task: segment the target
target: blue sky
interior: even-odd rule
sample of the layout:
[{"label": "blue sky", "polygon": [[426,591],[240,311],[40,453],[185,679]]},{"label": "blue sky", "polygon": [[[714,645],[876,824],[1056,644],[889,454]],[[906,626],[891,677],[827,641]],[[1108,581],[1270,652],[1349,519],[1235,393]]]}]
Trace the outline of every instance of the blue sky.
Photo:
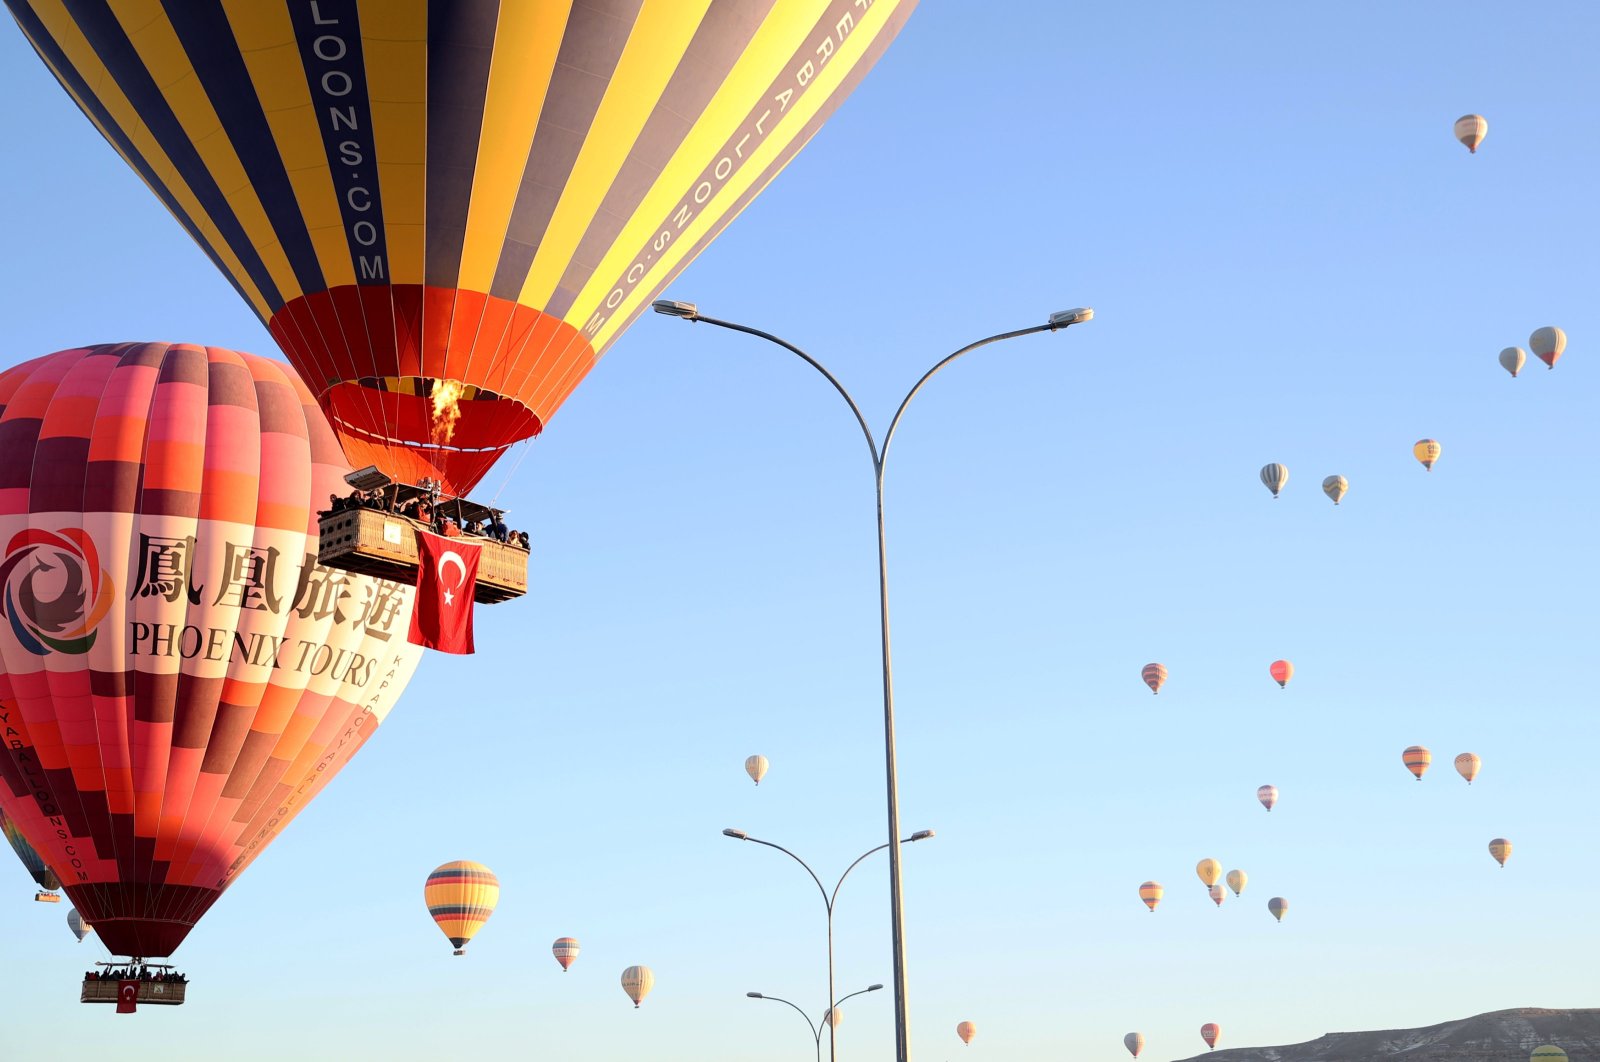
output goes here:
[{"label": "blue sky", "polygon": [[[787,337],[831,365],[881,429],[907,387],[948,350],[1078,304],[1097,308],[1092,324],[979,352],[929,385],[898,434],[887,487],[903,826],[939,835],[904,852],[913,1044],[919,1059],[1115,1058],[1133,1028],[1157,1060],[1200,1052],[1199,1025],[1220,1022],[1225,1046],[1302,1041],[1332,1030],[1416,1026],[1506,1006],[1588,1006],[1598,932],[1581,896],[1600,873],[1594,823],[1595,499],[1586,484],[1596,447],[1594,103],[1600,21],[1587,5],[1097,5],[926,5],[834,121],[666,294]],[[813,884],[780,854],[719,836],[730,825],[794,848],[830,880],[884,834],[871,470],[848,410],[803,364],[750,338],[650,316],[637,322],[569,401],[499,496],[535,539],[528,599],[479,612],[477,657],[429,657],[379,736],[211,912],[177,956],[194,979],[190,1005],[124,1020],[78,1007],[74,983],[97,946],[74,944],[59,909],[30,903],[27,877],[0,867],[11,983],[0,1056],[55,1060],[123,1048],[176,1057],[420,1059],[466,1055],[716,1062],[812,1058],[801,1019],[749,990],[824,1009],[823,918]],[[8,250],[0,262],[4,365],[84,342],[171,338],[274,354],[266,331],[9,29],[0,35]],[[840,993],[890,980],[886,864],[876,856],[844,886],[836,927]],[[503,881],[502,906],[463,959],[454,959],[421,904],[426,871],[457,857],[484,861]],[[888,991],[846,1003],[840,1056],[883,1059],[893,1050]],[[1494,356],[1549,323],[1570,335],[1565,361],[1509,379]],[[1207,855],[1250,872],[1246,895],[1215,910],[1191,868]],[[633,962],[655,969],[656,992],[634,1012],[617,983]],[[1491,123],[1476,157],[1452,141],[1450,123],[1473,110]],[[1417,786],[1399,760],[1413,742],[1434,750],[1434,770]],[[563,976],[547,946],[570,933],[584,953]],[[1293,476],[1276,502],[1255,477],[1272,460]],[[1449,768],[1464,749],[1485,759],[1470,790]],[[1409,453],[1425,436],[1445,447],[1431,475]],[[1151,659],[1172,671],[1157,699],[1138,680]],[[773,762],[759,790],[740,769],[752,751]],[[1148,877],[1169,890],[1155,916],[1136,897]],[[1336,510],[1317,487],[1334,472],[1352,485]],[[1504,871],[1485,850],[1496,835],[1517,844]],[[1287,691],[1266,674],[1280,656],[1299,668]],[[1270,817],[1253,797],[1264,781],[1283,791]],[[1265,910],[1274,894],[1293,904],[1281,926]],[[964,1018],[980,1026],[969,1049],[953,1033]]]}]

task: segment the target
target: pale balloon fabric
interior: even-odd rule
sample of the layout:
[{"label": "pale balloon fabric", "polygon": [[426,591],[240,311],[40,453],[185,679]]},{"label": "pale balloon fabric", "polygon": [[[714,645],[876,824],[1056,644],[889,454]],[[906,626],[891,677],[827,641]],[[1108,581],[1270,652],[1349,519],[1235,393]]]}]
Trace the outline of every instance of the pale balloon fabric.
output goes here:
[{"label": "pale balloon fabric", "polygon": [[1526,362],[1526,353],[1522,348],[1513,346],[1505,348],[1499,353],[1499,362],[1513,377],[1517,377]]},{"label": "pale balloon fabric", "polygon": [[653,988],[654,982],[653,972],[648,967],[636,965],[625,969],[620,980],[624,990],[637,1007]]},{"label": "pale balloon fabric", "polygon": [[1241,895],[1248,883],[1248,875],[1243,870],[1233,870],[1228,873],[1226,880],[1229,887],[1234,893],[1237,896]]},{"label": "pale balloon fabric", "polygon": [[1272,493],[1276,498],[1289,480],[1289,471],[1286,466],[1278,463],[1270,463],[1261,468],[1260,477],[1263,483]]},{"label": "pale balloon fabric", "polygon": [[1481,767],[1481,758],[1474,753],[1463,753],[1455,757],[1454,764],[1457,771],[1470,785],[1475,779]]},{"label": "pale balloon fabric", "polygon": [[1454,124],[1454,133],[1457,139],[1473,153],[1482,142],[1486,135],[1488,126],[1486,119],[1481,115],[1469,114],[1458,119]]},{"label": "pale balloon fabric", "polygon": [[1563,329],[1551,326],[1547,326],[1538,329],[1529,336],[1529,347],[1537,357],[1552,369],[1565,350],[1567,340]]},{"label": "pale balloon fabric", "polygon": [[1207,858],[1197,863],[1196,872],[1203,884],[1209,888],[1215,885],[1222,875],[1222,865],[1215,859]]}]

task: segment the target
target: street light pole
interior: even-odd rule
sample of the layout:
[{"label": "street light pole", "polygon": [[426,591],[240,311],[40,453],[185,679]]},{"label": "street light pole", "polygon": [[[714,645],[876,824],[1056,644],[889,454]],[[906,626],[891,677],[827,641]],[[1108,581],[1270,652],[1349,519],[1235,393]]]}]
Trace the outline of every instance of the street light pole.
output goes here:
[{"label": "street light pole", "polygon": [[936,373],[965,354],[993,343],[1045,331],[1053,332],[1093,319],[1093,309],[1083,307],[1051,314],[1046,323],[986,337],[957,350],[930,368],[908,392],[892,418],[880,449],[860,408],[839,380],[822,364],[795,345],[763,330],[701,315],[696,304],[663,299],[651,304],[656,312],[694,322],[700,322],[762,338],[795,354],[823,375],[848,404],[866,439],[874,470],[877,518],[888,834],[890,853],[890,908],[895,998],[896,1062],[910,1062],[909,1031],[906,984],[901,871],[898,846],[899,820],[883,489],[886,458],[895,431],[910,402]]},{"label": "street light pole", "polygon": [[[764,999],[784,1003],[797,1011],[807,1023],[813,1034],[816,1050],[817,1062],[821,1062],[820,1043],[820,1027],[814,1024],[801,1008],[791,1001],[757,992],[746,992],[747,998]],[[882,989],[883,985],[879,983],[849,994],[832,1003],[823,1016],[823,1021],[831,1030],[836,1024],[836,1011],[838,1006],[850,998],[870,992]]]},{"label": "street light pole", "polygon": [[[830,894],[823,885],[815,871],[798,855],[778,844],[749,836],[745,831],[726,827],[721,833],[731,838],[752,842],[779,850],[801,865],[817,885],[825,903],[827,926],[828,980],[827,999],[832,1000],[835,987],[834,979],[833,914],[839,889],[852,870],[864,860],[877,852],[890,847],[887,843],[875,847],[857,857],[840,876]],[[911,843],[936,836],[934,830],[922,830],[900,840],[900,844]],[[836,1057],[836,1041],[833,1024],[829,1022],[830,1062]],[[873,991],[883,986],[879,985],[862,991]]]}]

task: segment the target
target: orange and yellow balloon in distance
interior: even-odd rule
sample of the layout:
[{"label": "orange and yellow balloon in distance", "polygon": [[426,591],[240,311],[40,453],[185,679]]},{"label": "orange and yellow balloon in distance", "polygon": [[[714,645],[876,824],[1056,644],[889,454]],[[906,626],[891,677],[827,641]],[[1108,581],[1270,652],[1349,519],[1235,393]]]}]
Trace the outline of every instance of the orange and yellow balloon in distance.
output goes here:
[{"label": "orange and yellow balloon in distance", "polygon": [[1546,326],[1538,329],[1530,335],[1529,344],[1533,353],[1551,369],[1563,354],[1567,343],[1566,335],[1562,329],[1552,326]]},{"label": "orange and yellow balloon in distance", "polygon": [[1488,124],[1483,115],[1469,114],[1456,119],[1453,128],[1455,137],[1474,154],[1486,135]]},{"label": "orange and yellow balloon in distance", "polygon": [[1281,897],[1274,897],[1269,900],[1267,905],[1269,911],[1277,921],[1281,923],[1284,915],[1288,909],[1289,905],[1287,900]]},{"label": "orange and yellow balloon in distance", "polygon": [[1160,883],[1153,881],[1147,881],[1139,887],[1139,897],[1153,914],[1164,896],[1164,888]]},{"label": "orange and yellow balloon in distance", "polygon": [[644,999],[653,989],[654,976],[649,966],[635,965],[625,969],[621,976],[621,986],[637,1010]]},{"label": "orange and yellow balloon in distance", "polygon": [[539,432],[616,338],[804,146],[886,50],[915,7],[915,0],[760,0],[601,4],[548,0],[322,0],[315,3],[105,3],[100,0],[5,0],[24,34],[82,111],[153,191],[270,330],[329,416],[354,466],[373,464],[401,479],[440,478],[451,493],[466,493],[508,447]]},{"label": "orange and yellow balloon in distance", "polygon": [[1403,751],[1403,764],[1415,777],[1419,783],[1432,762],[1431,752],[1423,746],[1411,746]]},{"label": "orange and yellow balloon in distance", "polygon": [[1257,794],[1258,800],[1270,814],[1278,799],[1278,790],[1276,786],[1269,785],[1258,786]]},{"label": "orange and yellow balloon in distance", "polygon": [[1495,838],[1489,843],[1488,848],[1491,855],[1496,861],[1503,868],[1512,851],[1513,843],[1504,838]]},{"label": "orange and yellow balloon in distance", "polygon": [[957,1025],[956,1030],[958,1036],[964,1044],[970,1044],[976,1035],[976,1024],[970,1021],[963,1021]]},{"label": "orange and yellow balloon in distance", "polygon": [[1153,694],[1159,694],[1160,689],[1167,679],[1168,673],[1166,667],[1159,663],[1149,663],[1142,668],[1141,675],[1142,679],[1151,690]]},{"label": "orange and yellow balloon in distance", "polygon": [[1228,872],[1225,879],[1228,886],[1236,896],[1240,896],[1248,881],[1248,875],[1242,870],[1235,869]]},{"label": "orange and yellow balloon in distance", "polygon": [[769,762],[764,755],[750,755],[745,762],[745,771],[758,787],[768,770]]},{"label": "orange and yellow balloon in distance", "polygon": [[1219,1025],[1215,1023],[1207,1023],[1201,1027],[1201,1037],[1212,1050],[1220,1040],[1221,1030]]},{"label": "orange and yellow balloon in distance", "polygon": [[1294,675],[1294,665],[1288,660],[1279,659],[1271,664],[1269,670],[1271,677],[1279,684],[1280,688],[1284,688]]},{"label": "orange and yellow balloon in distance", "polygon": [[552,953],[564,972],[570,969],[580,952],[579,942],[573,937],[560,937],[552,944]]},{"label": "orange and yellow balloon in distance", "polygon": [[1413,451],[1415,457],[1424,467],[1429,472],[1441,454],[1443,448],[1435,439],[1423,439],[1414,444]]},{"label": "orange and yellow balloon in distance", "polygon": [[1454,765],[1458,773],[1471,785],[1480,771],[1482,760],[1477,754],[1466,752],[1455,756]]},{"label": "orange and yellow balloon in distance", "polygon": [[1223,904],[1226,896],[1226,891],[1221,884],[1215,884],[1209,887],[1208,892],[1215,905],[1219,907]]},{"label": "orange and yellow balloon in distance", "polygon": [[1222,875],[1222,866],[1216,859],[1207,858],[1200,861],[1196,867],[1197,875],[1205,886],[1209,888],[1215,885]]},{"label": "orange and yellow balloon in distance", "polygon": [[425,886],[425,901],[430,915],[453,946],[455,956],[463,955],[465,947],[491,916],[498,902],[500,891],[497,877],[483,864],[471,861],[459,860],[441,865],[429,874]]},{"label": "orange and yellow balloon in distance", "polygon": [[[203,346],[144,343],[86,347],[47,355],[0,373],[0,715],[7,717],[7,748],[0,752],[0,807],[63,881],[66,893],[113,955],[169,956],[209,907],[364,744],[391,710],[421,657],[407,639],[414,589],[317,565],[317,510],[332,493],[347,494],[346,466],[332,431],[303,384],[283,362]],[[322,824],[356,848],[363,843],[365,810],[351,805],[345,819]],[[271,939],[270,923],[261,922],[257,943]]]},{"label": "orange and yellow balloon in distance", "polygon": [[1136,1059],[1145,1047],[1145,1039],[1142,1033],[1136,1032],[1130,1032],[1124,1036],[1124,1046],[1130,1053]]}]

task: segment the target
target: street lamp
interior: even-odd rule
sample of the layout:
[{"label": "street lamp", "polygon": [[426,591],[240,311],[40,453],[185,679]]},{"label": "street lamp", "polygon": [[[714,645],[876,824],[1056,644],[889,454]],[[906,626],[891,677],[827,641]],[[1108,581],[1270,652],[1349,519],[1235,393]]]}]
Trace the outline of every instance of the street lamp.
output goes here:
[{"label": "street lamp", "polygon": [[[802,1009],[791,1001],[757,992],[746,992],[748,998],[770,1000],[788,1005],[804,1018],[812,1032],[816,1048],[816,1055],[818,1062],[821,1058],[820,1049],[820,1026],[812,1022]],[[837,1008],[843,1002],[855,996],[882,989],[883,985],[879,983],[840,998],[823,1015],[822,1022],[831,1029],[835,1027]]]},{"label": "street lamp", "polygon": [[898,805],[883,488],[887,452],[901,418],[913,398],[932,377],[950,363],[972,351],[989,344],[1039,332],[1053,332],[1094,319],[1093,309],[1084,307],[1052,313],[1045,323],[991,336],[958,349],[928,370],[905,396],[891,420],[880,448],[857,403],[837,378],[818,361],[793,344],[762,330],[701,315],[695,303],[661,299],[651,305],[657,313],[694,322],[700,322],[762,338],[795,354],[823,375],[850,407],[866,439],[874,471],[877,517],[887,805],[887,833],[890,843],[890,902],[895,1000],[896,1062],[910,1062],[901,877],[898,845],[891,843],[900,833]]},{"label": "street lamp", "polygon": [[[789,856],[802,866],[817,885],[824,900],[827,918],[828,986],[827,998],[832,1000],[834,989],[834,958],[832,921],[836,898],[844,880],[854,868],[871,855],[891,846],[887,843],[879,845],[857,857],[840,876],[830,894],[823,885],[819,877],[805,861],[791,851],[778,844],[749,836],[746,831],[733,828],[724,828],[721,833],[725,836],[774,848]],[[918,830],[908,837],[901,839],[900,845],[935,837],[935,830]],[[835,1058],[836,1045],[833,1023],[829,1022],[830,1044],[830,1060]],[[882,987],[878,985],[862,991],[872,991]]]}]

